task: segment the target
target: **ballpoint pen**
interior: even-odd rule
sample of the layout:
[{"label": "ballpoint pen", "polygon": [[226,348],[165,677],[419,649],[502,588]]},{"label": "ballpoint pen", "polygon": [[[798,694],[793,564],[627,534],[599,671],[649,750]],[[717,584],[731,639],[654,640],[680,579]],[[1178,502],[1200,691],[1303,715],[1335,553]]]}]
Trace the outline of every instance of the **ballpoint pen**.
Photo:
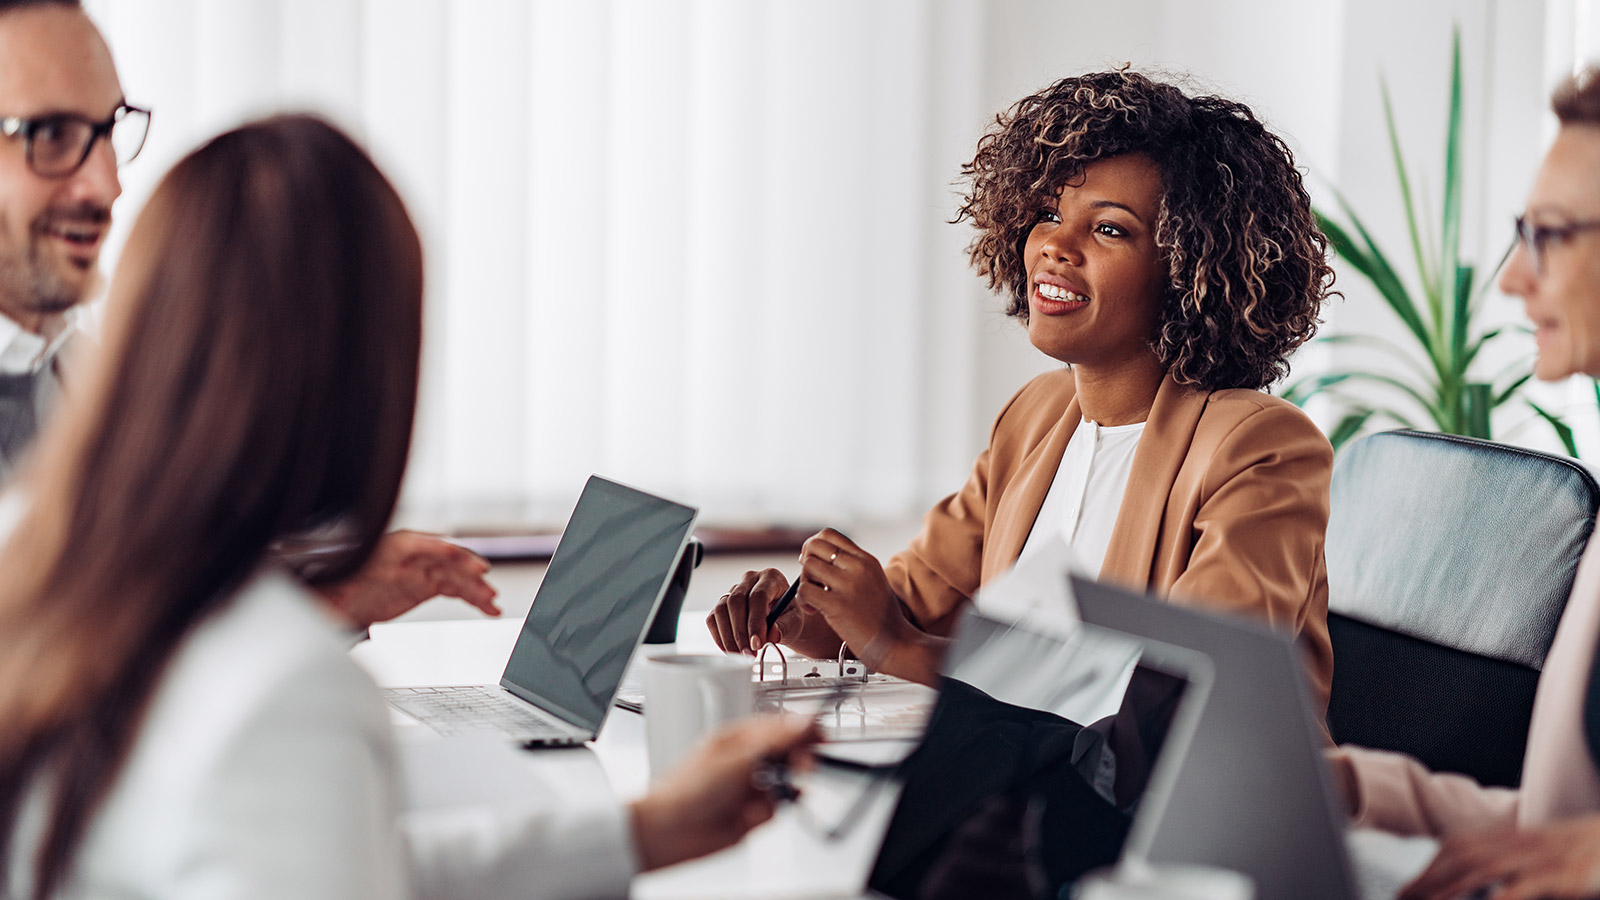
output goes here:
[{"label": "ballpoint pen", "polygon": [[795,598],[800,582],[798,574],[795,580],[781,596],[767,614],[766,619],[766,626],[769,631],[775,624],[777,620],[787,609],[792,603]]}]

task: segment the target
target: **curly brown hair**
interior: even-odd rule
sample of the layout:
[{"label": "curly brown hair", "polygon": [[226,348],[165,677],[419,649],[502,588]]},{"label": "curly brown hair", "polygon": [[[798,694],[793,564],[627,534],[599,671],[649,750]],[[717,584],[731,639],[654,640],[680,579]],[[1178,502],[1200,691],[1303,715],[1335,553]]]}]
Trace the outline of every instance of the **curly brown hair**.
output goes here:
[{"label": "curly brown hair", "polygon": [[1176,381],[1208,389],[1265,388],[1288,373],[1287,356],[1316,333],[1321,305],[1332,292],[1333,271],[1326,261],[1327,241],[1315,223],[1309,196],[1287,146],[1242,104],[1215,96],[1187,96],[1179,88],[1127,70],[1064,78],[1000,114],[961,173],[971,183],[955,221],[970,220],[980,233],[969,248],[971,263],[993,289],[1005,288],[1010,297],[1007,314],[1027,320],[1028,289],[1023,248],[1040,206],[1052,207],[1061,188],[1081,176],[1088,162],[1139,152],[1153,158],[1162,173],[1163,195],[1155,232],[1169,269],[1167,288],[1151,347]]}]

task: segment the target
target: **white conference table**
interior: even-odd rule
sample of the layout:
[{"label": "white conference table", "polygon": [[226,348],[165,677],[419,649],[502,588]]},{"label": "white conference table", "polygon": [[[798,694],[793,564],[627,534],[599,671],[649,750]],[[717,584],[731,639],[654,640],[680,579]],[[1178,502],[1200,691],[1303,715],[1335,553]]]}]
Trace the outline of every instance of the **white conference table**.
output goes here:
[{"label": "white conference table", "polygon": [[[755,830],[744,842],[722,853],[636,878],[630,896],[652,900],[729,897],[741,900],[811,896],[854,896],[862,889],[895,798],[894,790],[878,791],[854,830],[843,840],[828,842],[816,837],[806,815],[832,823],[859,793],[863,776],[821,770],[803,783],[805,811],[783,806],[773,820]],[[649,788],[644,716],[613,708],[598,738],[584,747],[523,751],[487,738],[441,739],[397,713],[395,718],[411,802],[420,807],[498,801],[516,792],[570,806],[620,803],[643,796]],[[497,683],[522,623],[515,620],[456,620],[375,624],[368,639],[351,652],[382,686]],[[685,612],[681,618],[678,645],[644,645],[646,655],[668,652],[717,652],[704,623],[704,610]]]},{"label": "white conference table", "polygon": [[[862,778],[821,770],[804,785],[806,812],[787,807],[737,846],[709,857],[635,878],[630,895],[643,900],[771,900],[777,898],[856,896],[864,884],[896,797],[894,790],[879,791],[860,819],[860,824],[843,841],[825,842],[801,819],[807,812],[831,824],[860,792]],[[581,748],[524,751],[487,739],[441,739],[397,713],[395,717],[413,806],[425,806],[499,801],[514,793],[545,797],[548,802],[570,806],[621,803],[644,795],[649,787],[644,716],[613,708],[597,740]],[[402,622],[374,625],[370,639],[352,650],[353,657],[383,686],[497,683],[521,625],[520,618]],[[1432,854],[1433,842],[1357,830],[1350,843],[1365,898],[1393,897],[1395,888],[1419,871]],[[704,609],[682,614],[677,645],[644,645],[647,656],[667,652],[717,652],[704,624]]]}]

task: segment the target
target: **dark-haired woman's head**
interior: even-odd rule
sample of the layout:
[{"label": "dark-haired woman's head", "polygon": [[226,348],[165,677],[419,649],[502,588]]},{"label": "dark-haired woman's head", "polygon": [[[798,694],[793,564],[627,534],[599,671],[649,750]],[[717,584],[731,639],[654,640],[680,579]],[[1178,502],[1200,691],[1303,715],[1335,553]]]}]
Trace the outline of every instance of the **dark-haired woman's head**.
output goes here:
[{"label": "dark-haired woman's head", "polygon": [[353,571],[367,559],[390,518],[407,456],[417,382],[422,286],[420,242],[396,192],[358,145],[316,117],[275,117],[225,133],[187,156],[162,180],[131,232],[110,290],[106,341],[94,370],[75,383],[67,410],[43,439],[23,486],[32,501],[0,556],[0,782],[0,859],[29,783],[46,773],[57,789],[39,850],[37,895],[47,895],[64,874],[90,817],[116,777],[162,669],[185,634],[267,559],[273,540],[317,527],[337,530],[347,547],[321,574],[330,581]]},{"label": "dark-haired woman's head", "polygon": [[[227,488],[232,513],[251,521],[252,545],[311,528],[334,526],[369,549],[386,527],[400,483],[412,425],[420,342],[422,270],[419,238],[395,190],[356,143],[323,120],[308,116],[280,116],[220,135],[182,161],[167,175],[136,222],[111,288],[111,366],[97,428],[147,434],[150,442],[168,442],[168,453],[195,453],[183,467],[192,485]],[[131,457],[121,446],[107,446],[105,464]],[[152,497],[151,502],[188,508],[192,498]],[[209,436],[202,446],[188,447],[182,438],[198,432]],[[328,577],[347,575],[359,560],[347,560]]]},{"label": "dark-haired woman's head", "polygon": [[[1028,320],[1034,342],[1064,361],[1081,363],[1048,340],[1091,318],[1099,329],[1137,317],[1149,350],[1176,381],[1204,388],[1267,387],[1287,372],[1287,355],[1313,335],[1332,280],[1324,237],[1316,227],[1308,194],[1287,147],[1241,104],[1212,96],[1188,96],[1178,88],[1126,70],[1062,79],[1002,113],[963,171],[971,183],[960,214],[980,232],[970,249],[972,263],[993,288],[1007,292],[1009,314]],[[1106,261],[1136,256],[1145,262],[1106,280]],[[1058,320],[1051,329],[1032,322],[1042,314]],[[1129,197],[1147,200],[1141,211]]]}]

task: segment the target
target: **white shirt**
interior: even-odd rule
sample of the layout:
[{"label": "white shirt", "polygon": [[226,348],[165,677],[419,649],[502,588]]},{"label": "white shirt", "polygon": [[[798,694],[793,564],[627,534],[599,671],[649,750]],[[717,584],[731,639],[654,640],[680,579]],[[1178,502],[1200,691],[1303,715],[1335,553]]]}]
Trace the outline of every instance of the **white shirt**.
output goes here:
[{"label": "white shirt", "polygon": [[44,320],[42,334],[27,330],[5,315],[0,314],[0,374],[16,375],[36,373],[51,363],[57,352],[75,330],[76,320],[73,310]]},{"label": "white shirt", "polygon": [[1087,571],[1098,573],[1101,569],[1130,476],[1134,456],[1146,423],[1104,427],[1085,418],[1074,431],[1064,452],[1049,490],[1019,558],[1026,557],[1047,538],[1055,537],[1064,540]]},{"label": "white shirt", "polygon": [[[177,650],[155,694],[123,770],[93,821],[60,898],[155,897],[180,900],[294,897],[300,900],[515,897],[548,899],[624,895],[635,866],[625,811],[612,800],[574,811],[509,798],[505,803],[430,813],[403,813],[395,745],[385,704],[369,676],[347,655],[339,628],[302,586],[285,575],[269,572],[252,579],[227,606],[200,624]],[[13,896],[27,896],[43,805],[34,801],[20,822],[8,877]]]}]

